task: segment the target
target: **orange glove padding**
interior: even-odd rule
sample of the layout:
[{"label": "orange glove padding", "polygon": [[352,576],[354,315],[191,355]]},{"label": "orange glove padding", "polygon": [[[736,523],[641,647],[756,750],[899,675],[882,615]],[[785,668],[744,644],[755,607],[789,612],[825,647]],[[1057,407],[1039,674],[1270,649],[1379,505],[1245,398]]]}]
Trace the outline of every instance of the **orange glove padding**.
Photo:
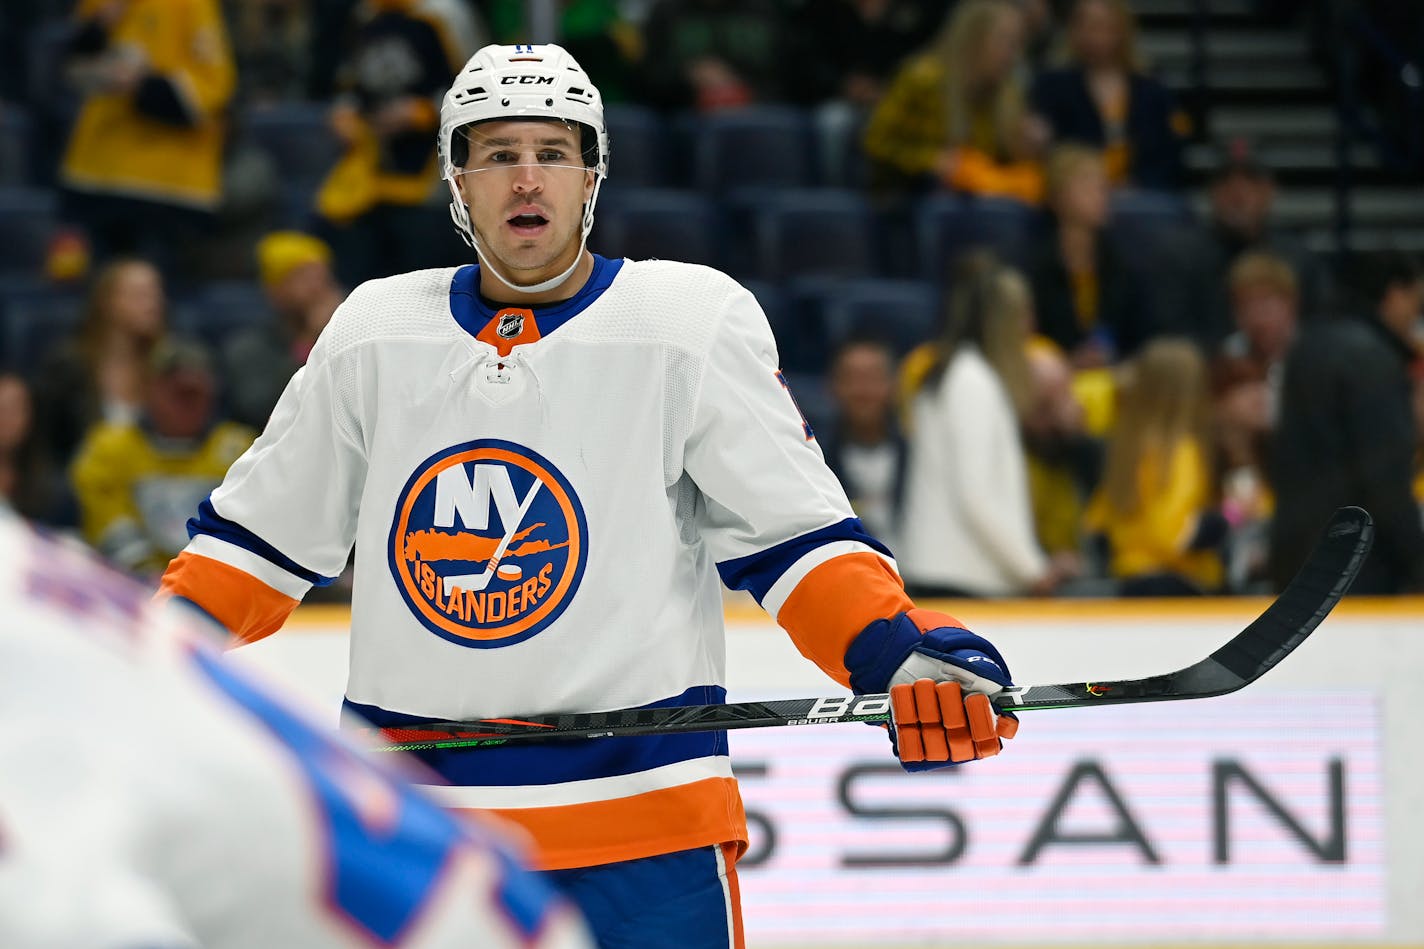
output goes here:
[{"label": "orange glove padding", "polygon": [[959,683],[954,681],[935,681],[924,677],[912,683],[892,686],[889,691],[899,757],[902,762],[963,762],[997,755],[1002,749],[1002,740],[1013,738],[1019,728],[1017,719],[1008,715],[996,715],[988,696],[976,693],[965,696]]}]

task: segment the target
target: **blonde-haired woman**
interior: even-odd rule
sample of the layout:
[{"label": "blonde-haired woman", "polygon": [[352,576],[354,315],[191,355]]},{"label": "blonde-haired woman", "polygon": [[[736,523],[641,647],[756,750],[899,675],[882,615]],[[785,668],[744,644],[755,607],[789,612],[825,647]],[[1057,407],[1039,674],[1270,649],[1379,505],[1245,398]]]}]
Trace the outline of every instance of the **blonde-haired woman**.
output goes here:
[{"label": "blonde-haired woman", "polygon": [[904,64],[868,120],[863,143],[872,165],[873,184],[890,190],[927,183],[963,192],[1011,197],[1035,204],[1041,199],[1042,181],[1036,160],[1048,133],[1028,109],[1026,91],[1022,80],[1025,24],[1018,6],[1008,0],[965,0],[954,8],[932,44]]},{"label": "blonde-haired woman", "polygon": [[1027,253],[1040,332],[1064,350],[1077,370],[1106,366],[1131,353],[1154,332],[1146,299],[1139,282],[1106,234],[1109,211],[1109,185],[1102,153],[1085,145],[1056,145],[1047,161],[1047,205],[1049,214]]},{"label": "blonde-haired woman", "polygon": [[1219,550],[1228,526],[1215,507],[1217,493],[1212,470],[1212,419],[1206,362],[1194,344],[1184,339],[1162,338],[1149,343],[1129,365],[1119,395],[1116,420],[1108,441],[1106,463],[1100,486],[1085,516],[1087,529],[1106,538],[1109,554],[1108,573],[1118,580],[1123,595],[1186,595],[1219,591],[1224,576]]},{"label": "blonde-haired woman", "polygon": [[1063,578],[1036,540],[1019,419],[1033,396],[1026,354],[1028,292],[1022,277],[987,254],[973,254],[960,264],[936,340],[915,354],[909,388],[909,449],[900,547],[895,554],[908,588],[921,596],[1009,596],[1050,593]]},{"label": "blonde-haired woman", "polygon": [[1103,150],[1111,184],[1158,190],[1176,189],[1180,182],[1182,138],[1188,122],[1177,110],[1170,92],[1161,82],[1147,74],[1137,47],[1135,15],[1126,0],[1076,0],[1069,15],[1063,67],[1041,71],[1034,81],[1031,97],[1034,110],[1047,121],[1056,142],[1078,142]]}]

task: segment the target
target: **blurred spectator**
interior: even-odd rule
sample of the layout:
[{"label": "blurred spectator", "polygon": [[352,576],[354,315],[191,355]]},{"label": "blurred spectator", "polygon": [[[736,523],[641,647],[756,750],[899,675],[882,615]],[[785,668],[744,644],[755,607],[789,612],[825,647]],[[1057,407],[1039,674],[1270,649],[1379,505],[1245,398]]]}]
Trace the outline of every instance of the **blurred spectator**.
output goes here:
[{"label": "blurred spectator", "polygon": [[17,373],[0,373],[0,495],[11,508],[27,519],[48,525],[69,526],[74,520],[72,500],[65,489],[61,472],[54,463],[37,431],[32,393],[26,380]]},{"label": "blurred spectator", "polygon": [[1077,0],[1072,7],[1067,34],[1066,65],[1039,73],[1032,88],[1032,104],[1047,121],[1057,142],[1078,142],[1103,150],[1110,183],[1164,191],[1179,186],[1181,158],[1179,137],[1185,116],[1175,117],[1171,94],[1162,83],[1147,75],[1137,46],[1135,15],[1126,0]]},{"label": "blurred spectator", "polygon": [[1297,281],[1286,261],[1265,252],[1249,252],[1239,257],[1227,280],[1236,329],[1223,343],[1212,364],[1216,426],[1223,479],[1223,504],[1234,525],[1262,522],[1269,514],[1270,504],[1266,466],[1269,439],[1276,423],[1284,362],[1299,325]]},{"label": "blurred spectator", "polygon": [[1072,367],[1059,348],[1038,337],[1026,347],[1033,396],[1022,418],[1022,424],[1035,529],[1040,546],[1068,574],[1082,574],[1085,542],[1083,519],[1086,503],[1096,487],[1102,467],[1102,444],[1087,432],[1085,410],[1074,391]]},{"label": "blurred spectator", "polygon": [[244,108],[306,98],[309,81],[311,25],[308,4],[299,0],[224,0],[225,17],[230,26],[237,69],[238,99]]},{"label": "blurred spectator", "polygon": [[705,112],[785,99],[786,21],[778,4],[767,0],[654,0],[644,24],[643,96],[653,105],[669,110],[692,109]]},{"label": "blurred spectator", "polygon": [[149,361],[142,415],[138,421],[99,423],[88,433],[71,469],[85,539],[110,561],[131,572],[156,575],[188,542],[186,522],[199,503],[220,483],[229,466],[247,449],[257,434],[249,428],[216,418],[217,383],[207,351],[197,343],[169,339],[156,346]]},{"label": "blurred spectator", "polygon": [[148,357],[166,331],[166,295],[161,274],[145,260],[125,258],[108,263],[94,278],[77,336],[59,339],[43,358],[34,378],[39,422],[53,457],[67,465],[85,432],[96,422],[124,423],[136,419],[141,405]]},{"label": "blurred spectator", "polygon": [[1267,251],[1287,262],[1296,275],[1301,313],[1311,319],[1325,303],[1332,286],[1326,263],[1315,259],[1297,234],[1274,225],[1271,219],[1276,196],[1274,177],[1244,140],[1234,140],[1222,148],[1220,159],[1209,184],[1210,220],[1201,235],[1204,240],[1197,265],[1199,286],[1208,291],[1203,318],[1209,323],[1196,332],[1210,346],[1216,346],[1232,329],[1232,307],[1226,291],[1228,274],[1238,258],[1247,251]]},{"label": "blurred spectator", "polygon": [[872,186],[889,192],[941,187],[974,194],[1007,196],[1036,204],[1042,197],[1042,176],[1036,162],[1048,133],[1042,122],[1029,112],[1022,80],[1024,19],[1010,0],[965,0],[955,6],[930,47],[906,61],[871,115],[864,136],[865,151],[872,163]]},{"label": "blurred spectator", "polygon": [[830,424],[816,430],[827,464],[836,473],[864,527],[893,551],[898,547],[899,514],[903,498],[907,445],[899,429],[896,413],[895,357],[890,343],[876,336],[864,333],[845,339],[832,357],[827,377],[835,412]]},{"label": "blurred spectator", "polygon": [[234,90],[234,66],[217,0],[81,0],[74,11],[77,25],[69,50],[69,77],[85,97],[65,150],[60,178],[66,190],[66,216],[85,228],[99,263],[115,255],[142,255],[156,262],[171,282],[186,276],[178,256],[208,229],[221,199],[227,107]]},{"label": "blurred spectator", "polygon": [[1118,581],[1121,596],[1175,596],[1219,592],[1224,577],[1219,548],[1226,536],[1228,524],[1215,506],[1215,488],[1211,470],[1212,442],[1207,366],[1198,348],[1189,340],[1165,337],[1148,343],[1132,361],[1121,395],[1114,428],[1109,437],[1102,482],[1085,515],[1086,528],[1106,540],[1110,575]]},{"label": "blurred spectator", "polygon": [[1412,258],[1392,252],[1373,264],[1365,282],[1371,308],[1360,317],[1307,327],[1285,361],[1279,420],[1271,454],[1271,480],[1277,500],[1270,533],[1270,576],[1277,590],[1289,581],[1335,508],[1357,504],[1373,514],[1376,532],[1374,547],[1351,589],[1359,594],[1424,593],[1424,529],[1411,494],[1412,464],[1419,443],[1411,406],[1412,386],[1424,373],[1417,336],[1424,293],[1424,272]]},{"label": "blurred spectator", "polygon": [[921,0],[803,0],[792,9],[789,59],[798,65],[790,74],[788,91],[793,100],[811,108],[817,126],[823,179],[835,183],[859,182],[848,168],[853,162],[852,146],[858,151],[859,133],[909,50],[918,47],[942,17],[942,5]]},{"label": "blurred spectator", "polygon": [[1083,145],[1057,145],[1047,162],[1048,221],[1030,250],[1029,265],[1039,331],[1065,351],[1075,369],[1105,366],[1134,351],[1153,333],[1139,281],[1104,234],[1109,212],[1109,184],[1100,152]]},{"label": "blurred spectator", "polygon": [[1027,330],[1023,281],[989,254],[974,253],[959,262],[936,341],[928,345],[932,358],[922,379],[911,383],[909,454],[898,562],[908,590],[918,596],[1006,596],[1050,593],[1064,577],[1037,544],[1017,407],[1028,405],[1031,393],[1025,347]]},{"label": "blurred spectator", "polygon": [[261,431],[292,375],[304,364],[316,340],[345,294],[334,278],[331,249],[319,239],[300,232],[284,231],[267,234],[257,245],[259,277],[272,310],[273,318],[238,332],[223,344],[221,356],[228,412],[233,420]]},{"label": "blurred spectator", "polygon": [[348,147],[316,195],[316,209],[324,223],[322,236],[333,246],[342,282],[351,287],[370,278],[466,260],[464,249],[453,229],[444,225],[443,207],[435,198],[444,192],[437,168],[436,141],[439,101],[455,73],[474,52],[426,0],[370,0],[355,10],[338,76],[338,97],[331,110],[331,126]]},{"label": "blurred spectator", "polygon": [[[568,51],[581,65],[599,90],[604,103],[624,102],[637,96],[637,70],[643,54],[641,27],[624,14],[624,9],[632,5],[614,0],[560,0],[556,43]],[[531,37],[528,24],[529,4],[523,0],[488,0],[483,5],[493,39],[487,41],[511,44],[527,42]]]}]

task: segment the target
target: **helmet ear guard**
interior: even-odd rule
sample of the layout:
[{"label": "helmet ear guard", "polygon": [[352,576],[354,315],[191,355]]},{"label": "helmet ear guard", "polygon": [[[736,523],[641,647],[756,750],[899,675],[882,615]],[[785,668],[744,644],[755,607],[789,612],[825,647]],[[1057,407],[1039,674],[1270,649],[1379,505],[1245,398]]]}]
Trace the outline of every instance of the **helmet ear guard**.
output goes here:
[{"label": "helmet ear guard", "polygon": [[592,227],[594,207],[600,186],[608,171],[609,143],[600,93],[575,59],[559,45],[489,45],[476,52],[461,70],[442,101],[438,145],[441,168],[452,194],[451,217],[466,243],[480,251],[466,207],[455,179],[468,158],[468,142],[462,132],[471,125],[494,120],[525,120],[560,121],[579,127],[583,163],[595,173],[594,190],[584,208],[581,234],[585,241]]}]

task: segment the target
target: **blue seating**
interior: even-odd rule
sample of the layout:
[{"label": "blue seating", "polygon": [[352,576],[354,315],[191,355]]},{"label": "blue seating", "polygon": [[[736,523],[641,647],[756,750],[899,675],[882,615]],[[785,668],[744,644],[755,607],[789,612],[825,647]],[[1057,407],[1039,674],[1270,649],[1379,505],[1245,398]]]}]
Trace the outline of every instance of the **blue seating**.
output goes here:
[{"label": "blue seating", "polygon": [[1162,192],[1131,189],[1120,189],[1113,192],[1110,199],[1108,230],[1110,238],[1119,242],[1124,249],[1129,250],[1143,241],[1158,243],[1181,231],[1195,226],[1195,218],[1189,204],[1180,196]]},{"label": "blue seating", "polygon": [[915,212],[914,231],[920,257],[919,276],[945,284],[955,260],[968,250],[983,248],[991,250],[1008,263],[1020,267],[1026,266],[1029,244],[1040,216],[1039,210],[1012,199],[936,194],[924,199]]},{"label": "blue seating", "polygon": [[169,322],[172,331],[178,335],[196,339],[215,350],[219,349],[230,336],[243,329],[264,323],[274,318],[263,291],[255,281],[241,280],[223,280],[206,283],[191,295],[177,301],[171,309]]},{"label": "blue seating", "polygon": [[0,187],[0,274],[39,274],[42,270],[50,243],[58,227],[58,209],[56,194],[46,189],[21,187]]},{"label": "blue seating", "polygon": [[331,129],[328,122],[329,105],[325,103],[290,101],[249,109],[243,114],[238,131],[240,137],[260,149],[270,157],[285,184],[296,187],[313,187],[324,178],[344,152],[344,145]]},{"label": "blue seating", "polygon": [[845,278],[800,278],[789,282],[789,293],[798,310],[798,331],[805,335],[799,342],[802,361],[795,366],[798,371],[825,372],[836,348],[851,335],[865,333],[881,336],[889,342],[898,357],[933,336],[942,296],[934,281],[877,277]]},{"label": "blue seating", "polygon": [[23,186],[31,182],[30,170],[32,150],[32,123],[29,116],[21,109],[15,106],[0,102],[0,187]]},{"label": "blue seating", "polygon": [[53,287],[37,277],[0,277],[0,344],[3,348],[0,368],[31,376],[41,364],[45,356],[59,340],[78,331],[83,316],[83,295],[77,289]]},{"label": "blue seating", "polygon": [[591,249],[607,257],[627,257],[631,259],[664,259],[718,266],[720,262],[721,226],[716,209],[710,198],[697,192],[679,189],[609,188],[600,198],[589,243]]},{"label": "blue seating", "polygon": [[756,259],[753,266],[757,275],[765,279],[782,279],[808,275],[871,276],[878,272],[875,216],[864,193],[846,189],[796,189],[771,193],[751,209]]},{"label": "blue seating", "polygon": [[814,134],[809,116],[805,110],[782,105],[762,105],[713,113],[699,117],[692,131],[693,183],[699,190],[711,194],[749,187],[771,188],[808,187],[816,184],[814,169]]},{"label": "blue seating", "polygon": [[664,187],[673,184],[676,178],[671,169],[671,146],[665,122],[657,112],[649,107],[631,103],[610,103],[605,108],[605,119],[610,142],[609,177],[621,186]]},{"label": "blue seating", "polygon": [[941,297],[937,286],[931,281],[881,278],[842,279],[826,289],[822,305],[822,319],[829,346],[832,350],[851,334],[867,331],[883,336],[892,343],[897,356],[902,356],[918,345],[930,339],[934,332],[941,304]]}]

